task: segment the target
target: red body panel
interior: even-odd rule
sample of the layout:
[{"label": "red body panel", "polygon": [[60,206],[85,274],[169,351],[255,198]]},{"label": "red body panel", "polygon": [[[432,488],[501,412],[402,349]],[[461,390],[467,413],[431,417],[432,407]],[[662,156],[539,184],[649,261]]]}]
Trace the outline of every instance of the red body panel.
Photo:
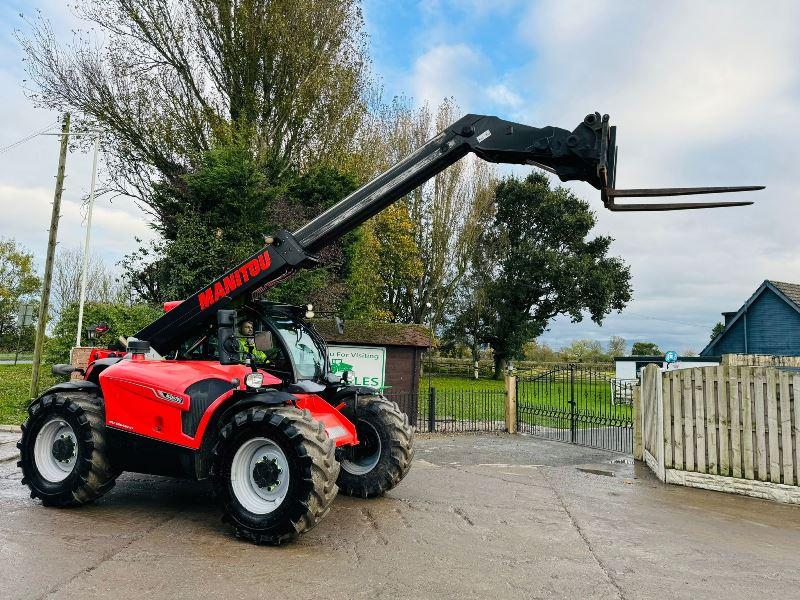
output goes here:
[{"label": "red body panel", "polygon": [[337,446],[346,445],[354,445],[358,443],[355,426],[337,410],[322,398],[314,394],[296,394],[298,408],[309,410],[314,418],[322,422],[329,437],[333,439]]},{"label": "red body panel", "polygon": [[[214,412],[232,396],[235,389],[226,392],[211,403],[200,421],[194,438],[183,433],[181,415],[190,408],[191,398],[184,392],[191,384],[204,379],[214,378],[229,382],[235,378],[239,380],[238,390],[245,390],[244,378],[252,370],[246,365],[223,365],[214,361],[177,361],[134,359],[125,359],[103,370],[99,378],[105,400],[106,422],[107,426],[192,449],[199,449],[209,421]],[[317,395],[298,395],[298,407],[308,409],[316,419],[321,421],[337,445],[356,444],[355,427],[334,408]],[[262,370],[265,386],[278,386],[282,381]]]}]

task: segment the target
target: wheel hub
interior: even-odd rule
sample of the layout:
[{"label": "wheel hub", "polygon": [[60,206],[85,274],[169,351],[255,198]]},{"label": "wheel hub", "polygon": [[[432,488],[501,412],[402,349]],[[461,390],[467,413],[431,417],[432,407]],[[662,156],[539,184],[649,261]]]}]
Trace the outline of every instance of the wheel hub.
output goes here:
[{"label": "wheel hub", "polygon": [[34,462],[41,476],[47,481],[53,483],[61,482],[68,477],[75,467],[79,448],[77,437],[74,431],[67,421],[60,417],[54,416],[46,421],[36,434],[33,451]]},{"label": "wheel hub", "polygon": [[52,454],[55,459],[61,463],[67,463],[75,456],[76,446],[74,441],[69,434],[63,433],[54,442],[52,448]]},{"label": "wheel hub", "polygon": [[280,475],[284,470],[279,466],[276,458],[269,458],[265,456],[254,465],[252,476],[255,483],[259,488],[269,491],[273,491],[280,483]]},{"label": "wheel hub", "polygon": [[283,450],[275,441],[264,437],[255,437],[244,442],[235,453],[230,468],[231,487],[236,498],[245,509],[253,513],[261,515],[268,514],[278,509],[286,497],[290,487],[291,473],[289,462]]},{"label": "wheel hub", "polygon": [[350,474],[360,476],[365,475],[374,469],[380,460],[382,449],[381,439],[375,426],[367,420],[360,419],[356,425],[359,444],[350,450],[350,456],[343,457],[341,461],[341,465],[344,470]]}]

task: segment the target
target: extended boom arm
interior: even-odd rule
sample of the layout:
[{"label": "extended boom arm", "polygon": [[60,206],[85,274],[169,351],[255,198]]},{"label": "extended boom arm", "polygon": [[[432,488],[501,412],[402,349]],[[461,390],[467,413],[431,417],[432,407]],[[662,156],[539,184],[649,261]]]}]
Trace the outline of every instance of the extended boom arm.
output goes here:
[{"label": "extended boom arm", "polygon": [[279,231],[266,247],[137,333],[136,338],[149,341],[154,348],[163,353],[174,350],[189,332],[206,323],[211,314],[236,297],[273,285],[298,269],[316,263],[314,254],[396,201],[470,152],[490,162],[534,165],[555,174],[563,181],[578,180],[587,182],[600,190],[604,205],[611,211],[675,210],[747,205],[753,202],[638,204],[616,205],[615,197],[644,197],[758,190],[760,186],[713,188],[676,188],[615,190],[616,148],[616,128],[609,125],[608,115],[588,114],[572,132],[555,127],[536,128],[503,120],[496,117],[468,114],[427,142],[413,153],[293,233]]}]

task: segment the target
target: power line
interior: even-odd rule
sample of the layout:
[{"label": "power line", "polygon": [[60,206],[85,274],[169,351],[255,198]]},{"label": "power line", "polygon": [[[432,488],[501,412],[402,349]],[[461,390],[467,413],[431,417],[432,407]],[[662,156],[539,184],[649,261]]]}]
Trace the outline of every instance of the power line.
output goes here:
[{"label": "power line", "polygon": [[52,123],[46,127],[31,134],[19,140],[0,149],[0,155],[40,135],[53,128],[57,124],[60,122],[57,120]]},{"label": "power line", "polygon": [[707,328],[710,326],[707,324],[703,324],[691,323],[683,321],[671,319],[665,319],[628,311],[625,311],[624,314],[629,315],[636,316],[640,318],[665,322],[701,328]]}]

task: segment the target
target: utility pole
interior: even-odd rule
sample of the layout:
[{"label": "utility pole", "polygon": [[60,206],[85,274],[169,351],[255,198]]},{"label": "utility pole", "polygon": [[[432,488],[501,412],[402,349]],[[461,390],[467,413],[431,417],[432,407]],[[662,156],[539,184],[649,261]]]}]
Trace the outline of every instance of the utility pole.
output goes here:
[{"label": "utility pole", "polygon": [[49,303],[54,257],[57,240],[57,233],[60,216],[61,199],[65,174],[65,167],[69,137],[70,113],[65,113],[62,121],[61,142],[53,205],[52,209],[42,293],[39,310],[32,369],[32,376],[30,392],[30,398],[34,399],[38,394],[40,364]]},{"label": "utility pole", "polygon": [[90,238],[93,208],[95,196],[95,188],[97,164],[100,136],[100,131],[95,132],[93,165],[92,170],[90,194],[87,217],[86,232],[84,247],[79,306],[78,323],[76,337],[76,347],[81,346],[81,336],[83,323],[84,307],[87,285],[89,254]]}]

